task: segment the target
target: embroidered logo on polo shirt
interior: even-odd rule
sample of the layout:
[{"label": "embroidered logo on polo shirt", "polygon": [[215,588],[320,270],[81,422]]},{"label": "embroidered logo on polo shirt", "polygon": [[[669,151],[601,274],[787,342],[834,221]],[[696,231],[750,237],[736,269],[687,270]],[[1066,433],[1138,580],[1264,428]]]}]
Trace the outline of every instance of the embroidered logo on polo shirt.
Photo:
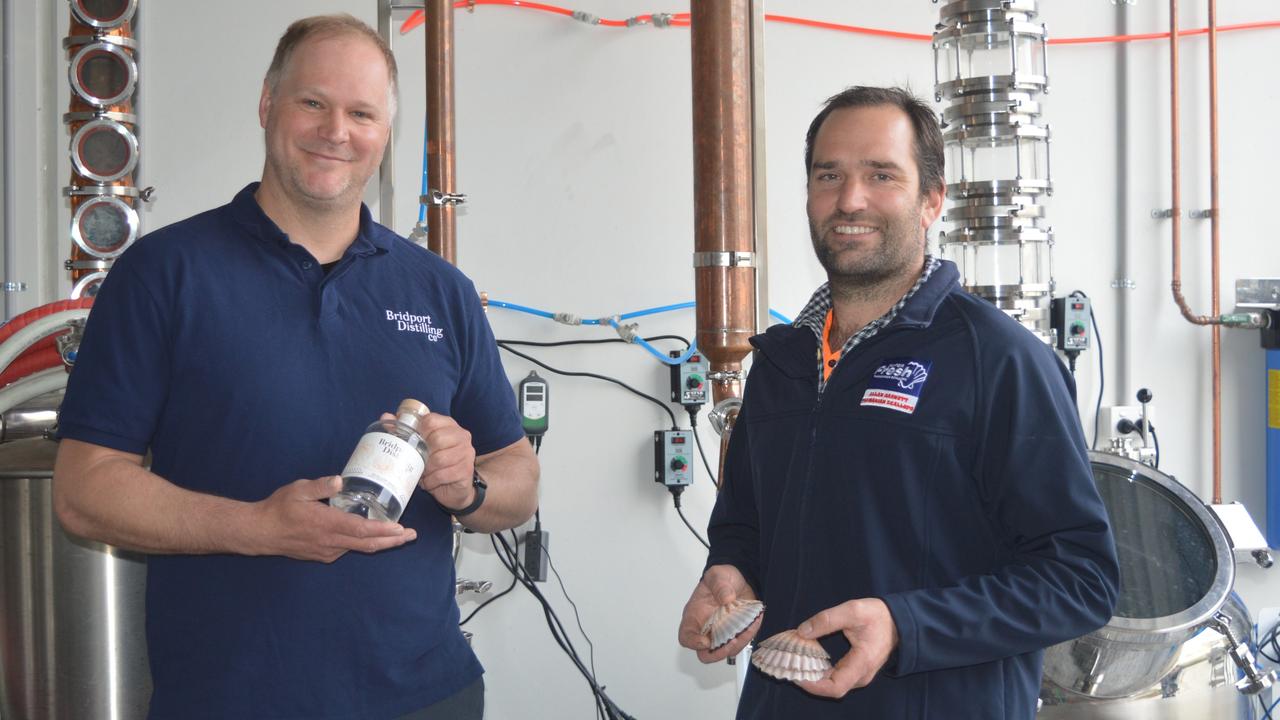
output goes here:
[{"label": "embroidered logo on polo shirt", "polygon": [[394,311],[389,309],[385,311],[387,321],[395,323],[396,331],[426,334],[428,342],[437,342],[443,338],[444,329],[433,326],[431,315],[420,315],[404,311]]},{"label": "embroidered logo on polo shirt", "polygon": [[864,406],[882,407],[908,414],[914,414],[921,391],[928,378],[932,362],[905,358],[894,358],[887,360],[879,367],[875,371],[860,404]]}]

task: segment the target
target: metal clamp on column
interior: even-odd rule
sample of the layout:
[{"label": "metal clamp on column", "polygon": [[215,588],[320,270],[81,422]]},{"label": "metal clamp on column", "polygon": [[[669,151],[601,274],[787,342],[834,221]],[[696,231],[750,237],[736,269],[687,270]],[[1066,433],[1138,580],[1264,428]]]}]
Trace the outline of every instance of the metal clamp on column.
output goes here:
[{"label": "metal clamp on column", "polygon": [[64,263],[64,269],[69,270],[86,270],[105,271],[111,268],[112,262],[108,260],[66,260]]},{"label": "metal clamp on column", "polygon": [[694,252],[693,257],[693,267],[755,267],[755,252],[740,252]]},{"label": "metal clamp on column", "polygon": [[420,195],[420,203],[424,205],[435,206],[454,206],[466,203],[466,195],[461,193],[445,193],[432,188],[427,195]]},{"label": "metal clamp on column", "polygon": [[62,196],[67,197],[94,196],[106,196],[139,197],[141,193],[138,188],[132,186],[118,185],[71,185],[62,189]]},{"label": "metal clamp on column", "polygon": [[745,380],[745,373],[740,370],[731,370],[727,371],[712,371],[707,374],[707,379],[713,383],[722,383],[740,381]]}]

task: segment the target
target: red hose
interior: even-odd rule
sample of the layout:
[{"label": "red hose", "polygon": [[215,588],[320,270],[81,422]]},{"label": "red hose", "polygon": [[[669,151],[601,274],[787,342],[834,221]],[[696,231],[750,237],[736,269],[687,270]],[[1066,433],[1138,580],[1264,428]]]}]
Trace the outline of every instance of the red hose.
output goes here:
[{"label": "red hose", "polygon": [[93,304],[93,298],[74,299],[57,301],[31,309],[15,317],[8,322],[0,326],[0,343],[2,343],[15,333],[36,320],[63,311],[75,309],[88,308]]},{"label": "red hose", "polygon": [[[56,329],[48,335],[39,339],[17,356],[9,366],[0,373],[0,388],[33,373],[63,364],[62,359],[56,345],[56,339],[66,329]],[[0,343],[3,343],[23,328],[40,319],[63,311],[86,308],[92,306],[93,298],[80,298],[78,299],[57,301],[32,309],[17,316],[0,327]]]},{"label": "red hose", "polygon": [[[855,26],[781,15],[765,14],[766,21],[860,34],[920,41],[932,41],[932,35]],[[575,12],[566,8],[540,3],[521,0],[457,0],[454,4],[455,8],[471,9],[481,5],[499,5],[530,9],[571,17],[575,17]],[[1049,39],[1048,44],[1060,45],[1140,41],[1165,39],[1169,37],[1168,31],[1141,34]],[[653,22],[653,14],[645,14],[626,20],[596,18],[594,23],[607,27],[627,27],[632,24]],[[1217,27],[1218,32],[1258,29],[1280,28],[1280,21],[1260,21]],[[407,33],[425,22],[424,10],[415,10],[400,27],[400,34]],[[691,13],[671,13],[669,17],[671,26],[688,27]],[[1198,28],[1178,32],[1180,37],[1208,34],[1209,28]]]},{"label": "red hose", "polygon": [[0,387],[6,386],[31,374],[63,365],[63,359],[56,347],[45,347],[36,352],[32,352],[35,348],[33,347],[14,360],[0,375]]}]

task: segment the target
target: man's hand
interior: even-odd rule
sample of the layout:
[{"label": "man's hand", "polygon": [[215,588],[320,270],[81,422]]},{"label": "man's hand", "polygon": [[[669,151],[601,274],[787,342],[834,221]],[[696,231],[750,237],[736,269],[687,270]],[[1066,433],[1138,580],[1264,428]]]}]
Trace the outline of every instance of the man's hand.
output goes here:
[{"label": "man's hand", "polygon": [[467,507],[474,499],[472,480],[475,469],[476,452],[471,442],[471,433],[460,426],[453,418],[433,412],[418,421],[418,432],[426,442],[429,450],[428,461],[423,475],[419,482],[420,487],[432,495],[438,503],[449,509],[461,509]]},{"label": "man's hand", "polygon": [[730,565],[716,565],[707,569],[694,590],[683,611],[678,638],[682,646],[697,651],[697,658],[705,663],[713,663],[738,653],[750,642],[757,632],[763,619],[763,613],[745,630],[721,648],[712,651],[710,638],[701,629],[717,608],[739,599],[755,600],[756,596],[737,568]]},{"label": "man's hand", "polygon": [[839,699],[854,689],[868,685],[886,662],[899,641],[897,629],[887,605],[877,597],[851,600],[823,611],[800,624],[797,633],[808,639],[815,639],[841,630],[852,646],[849,652],[837,662],[828,678],[816,681],[797,681],[797,685],[810,694]]},{"label": "man's hand", "polygon": [[279,488],[267,498],[253,505],[254,519],[252,529],[258,536],[255,544],[260,554],[282,555],[296,559],[330,563],[351,550],[372,553],[398,546],[416,539],[416,531],[392,522],[371,520],[330,507],[321,501],[334,495],[341,489],[341,478],[332,476],[313,480],[298,480]]}]

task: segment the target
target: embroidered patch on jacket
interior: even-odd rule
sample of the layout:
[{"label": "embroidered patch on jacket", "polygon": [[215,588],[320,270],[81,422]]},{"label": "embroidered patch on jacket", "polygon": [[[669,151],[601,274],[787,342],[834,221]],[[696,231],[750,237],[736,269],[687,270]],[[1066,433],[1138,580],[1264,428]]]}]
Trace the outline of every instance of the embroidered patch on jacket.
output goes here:
[{"label": "embroidered patch on jacket", "polygon": [[913,414],[916,408],[921,391],[927,380],[932,362],[903,358],[893,358],[885,361],[875,371],[860,404],[864,406],[882,407],[904,413]]}]

